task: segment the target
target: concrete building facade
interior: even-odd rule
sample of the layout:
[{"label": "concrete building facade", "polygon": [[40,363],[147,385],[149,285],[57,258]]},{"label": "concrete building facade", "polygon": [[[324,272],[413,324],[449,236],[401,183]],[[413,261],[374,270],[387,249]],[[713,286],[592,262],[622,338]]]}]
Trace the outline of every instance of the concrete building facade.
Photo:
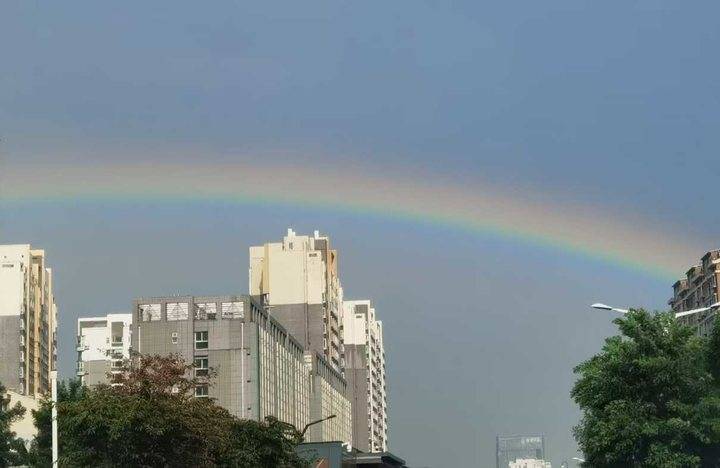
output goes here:
[{"label": "concrete building facade", "polygon": [[371,300],[344,301],[343,326],[345,373],[348,385],[348,397],[352,403],[353,413],[353,446],[364,452],[388,452],[388,407],[386,374],[382,324],[377,318]]},{"label": "concrete building facade", "polygon": [[202,380],[213,371],[216,375],[213,381],[199,385],[195,390],[196,397],[210,397],[237,417],[258,420],[273,415],[284,421],[301,427],[309,421],[309,385],[302,346],[263,310],[263,305],[250,296],[177,296],[135,299],[133,306],[132,350],[145,355],[160,355],[179,354],[189,363],[193,363],[195,376]]},{"label": "concrete building facade", "polygon": [[252,296],[265,296],[270,313],[301,342],[305,348],[322,354],[335,369],[341,371],[344,366],[342,361],[343,345],[340,331],[343,296],[338,273],[338,254],[330,245],[330,239],[316,231],[313,236],[302,236],[289,229],[287,235],[279,242],[250,247],[249,291]]},{"label": "concrete building facade", "polygon": [[[320,417],[327,411],[338,411],[335,418],[322,424],[322,431],[313,425],[308,432],[308,441],[339,440],[349,442],[350,406],[342,391],[345,381],[320,355],[313,358],[306,353],[303,345],[269,314],[260,299],[244,295],[231,296],[176,296],[143,298],[135,300],[133,306],[132,349],[140,354],[157,355],[179,354],[188,362],[194,363],[194,372],[201,382],[195,389],[195,396],[214,398],[216,402],[239,418],[262,420],[267,416],[274,416],[302,430],[307,423]],[[331,399],[327,397],[328,388],[336,390]],[[211,373],[215,375],[212,381],[202,382]]]},{"label": "concrete building facade", "polygon": [[347,383],[342,374],[329,365],[322,355],[316,352],[306,352],[305,361],[310,374],[311,390],[310,412],[312,421],[324,419],[332,415],[336,417],[310,427],[306,436],[307,442],[316,442],[339,441],[350,444],[352,440],[352,410],[351,403],[347,397]]},{"label": "concrete building facade", "polygon": [[[720,296],[718,288],[720,276],[720,250],[714,250],[706,253],[701,259],[700,263],[691,267],[686,273],[685,277],[678,280],[673,286],[673,296],[668,302],[673,312],[681,312],[704,307],[717,303]],[[698,336],[707,336],[711,331],[715,315],[714,310],[678,318],[681,322],[696,328]]]},{"label": "concrete building facade", "polygon": [[125,360],[130,358],[132,314],[109,314],[103,317],[79,318],[77,324],[77,341],[76,345],[77,357],[76,371],[83,384],[90,386],[108,382],[108,374],[122,367]]},{"label": "concrete building facade", "polygon": [[50,372],[55,369],[57,354],[57,309],[54,298],[52,270],[46,266],[45,252],[26,245],[0,245],[0,379],[7,388],[20,394],[37,397],[50,391]]}]

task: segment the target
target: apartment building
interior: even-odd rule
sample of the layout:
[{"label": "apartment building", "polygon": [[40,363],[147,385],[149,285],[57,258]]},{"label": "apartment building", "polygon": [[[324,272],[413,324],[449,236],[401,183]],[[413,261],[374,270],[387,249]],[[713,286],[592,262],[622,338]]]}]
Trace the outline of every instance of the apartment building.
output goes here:
[{"label": "apartment building", "polygon": [[343,347],[341,332],[343,292],[338,273],[338,254],[331,247],[329,237],[320,235],[316,230],[312,236],[298,235],[290,228],[281,242],[273,242],[258,246],[250,247],[249,290],[252,296],[264,296],[272,316],[276,319],[309,350],[321,353],[336,370],[341,371],[344,366],[342,361]]},{"label": "apartment building", "polygon": [[57,354],[56,332],[57,328],[57,310],[53,293],[53,281],[52,270],[46,266],[45,252],[25,245],[0,245],[0,379],[7,388],[20,394],[36,397],[50,391],[50,372],[55,369]]},{"label": "apartment building", "polygon": [[270,414],[299,428],[310,420],[309,399],[310,385],[304,359],[304,348],[281,326],[267,314],[262,304],[249,296],[224,296],[177,296],[143,298],[135,300],[133,306],[132,349],[140,354],[155,355],[180,354],[188,363],[194,363],[194,375],[203,381],[212,371],[217,375],[211,380],[196,387],[194,396],[215,398],[216,402],[239,418],[261,420]]},{"label": "apartment building", "polygon": [[[307,423],[335,414],[335,418],[309,428],[306,439],[314,441],[340,440],[350,443],[350,404],[345,396],[346,384],[342,376],[320,355],[306,352],[301,344],[276,320],[268,313],[260,298],[243,295],[223,296],[175,296],[140,298],[133,302],[132,349],[140,354],[153,355],[179,354],[194,365],[194,375],[201,381],[195,390],[195,397],[210,397],[237,417],[258,420],[273,416],[302,430]],[[205,380],[212,373],[214,378]]]},{"label": "apartment building", "polygon": [[97,317],[79,318],[77,322],[77,341],[76,345],[77,357],[76,373],[84,385],[91,386],[103,383],[109,383],[108,374],[119,371],[125,360],[129,359],[130,353],[132,314],[109,314],[103,317]]},{"label": "apartment building", "polygon": [[353,446],[364,452],[386,452],[388,448],[388,412],[387,389],[382,322],[378,320],[370,300],[344,301],[343,333],[345,356],[345,375],[348,385],[348,394],[353,410]]},{"label": "apartment building", "polygon": [[[708,306],[718,302],[718,289],[720,270],[720,250],[714,250],[706,253],[701,259],[699,264],[691,267],[686,273],[685,277],[678,280],[673,286],[673,296],[668,302],[673,312],[680,312]],[[715,314],[714,310],[678,318],[678,320],[696,328],[698,335],[707,336],[711,332]]]}]

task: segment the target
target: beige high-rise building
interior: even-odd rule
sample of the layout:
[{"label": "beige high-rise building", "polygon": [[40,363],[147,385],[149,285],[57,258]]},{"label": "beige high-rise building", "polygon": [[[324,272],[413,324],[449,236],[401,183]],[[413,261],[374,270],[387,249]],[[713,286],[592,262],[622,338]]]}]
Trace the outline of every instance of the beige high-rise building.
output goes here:
[{"label": "beige high-rise building", "polygon": [[8,389],[24,395],[37,396],[50,391],[50,372],[55,369],[57,354],[56,332],[57,328],[57,309],[54,301],[52,271],[46,265],[45,252],[26,245],[0,245],[0,380]]},{"label": "beige high-rise building", "polygon": [[345,350],[345,377],[347,381],[348,394],[353,410],[352,420],[353,424],[352,430],[353,446],[364,452],[386,452],[388,448],[388,408],[385,357],[382,322],[377,319],[375,311],[370,300],[344,301],[344,322],[343,331]]},{"label": "beige high-rise building", "polygon": [[343,356],[344,352],[341,334],[343,294],[338,274],[338,254],[330,245],[330,239],[316,231],[313,236],[298,235],[289,228],[287,234],[281,242],[268,243],[250,248],[249,292],[254,296],[264,296],[269,312],[295,337],[302,342],[306,349],[321,353],[336,370],[340,371],[344,368]]},{"label": "beige high-rise building", "polygon": [[[673,312],[677,313],[690,310],[709,306],[718,302],[720,296],[719,292],[720,276],[720,250],[714,250],[706,253],[701,259],[700,264],[693,266],[686,272],[686,276],[676,282],[673,286],[673,296],[668,302]],[[711,330],[715,315],[715,311],[708,311],[681,317],[677,320],[695,327],[699,336],[707,336]]]}]

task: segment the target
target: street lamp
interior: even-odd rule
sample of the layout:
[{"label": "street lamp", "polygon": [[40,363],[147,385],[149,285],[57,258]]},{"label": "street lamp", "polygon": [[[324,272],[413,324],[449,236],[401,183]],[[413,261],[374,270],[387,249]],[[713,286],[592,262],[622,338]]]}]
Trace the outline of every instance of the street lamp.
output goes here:
[{"label": "street lamp", "polygon": [[299,436],[303,439],[306,432],[310,426],[321,423],[327,420],[337,417],[335,414],[333,414],[329,416],[306,424]]},{"label": "street lamp", "polygon": [[596,303],[591,305],[591,307],[597,309],[601,310],[614,311],[619,312],[624,314],[629,312],[629,310],[616,308],[606,305],[602,303]]},{"label": "street lamp", "polygon": [[52,403],[51,416],[52,446],[52,467],[57,468],[58,464],[58,435],[57,412],[57,370],[50,371],[51,385],[51,399]]},{"label": "street lamp", "polygon": [[[717,302],[709,306],[676,313],[674,315],[675,318],[679,318],[682,317],[712,310],[717,310],[720,306],[720,302]],[[591,307],[597,309],[601,310],[614,311],[619,312],[625,314],[630,311],[627,309],[622,309],[609,306],[602,303],[596,303],[591,305]]]}]

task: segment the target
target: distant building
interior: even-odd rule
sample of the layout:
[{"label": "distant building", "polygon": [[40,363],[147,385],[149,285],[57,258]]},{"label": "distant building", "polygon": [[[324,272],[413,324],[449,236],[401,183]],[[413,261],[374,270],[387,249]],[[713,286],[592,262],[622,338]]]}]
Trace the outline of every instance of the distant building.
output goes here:
[{"label": "distant building", "polygon": [[551,468],[551,463],[543,460],[533,459],[518,459],[509,463],[509,468]]},{"label": "distant building", "polygon": [[296,447],[296,451],[300,456],[313,463],[311,467],[316,468],[407,468],[405,461],[401,458],[389,452],[371,453],[364,453],[353,448],[353,451],[347,451],[340,442],[324,442],[322,443],[304,443],[300,444]]},{"label": "distant building", "polygon": [[387,391],[382,322],[377,319],[370,300],[344,301],[343,335],[345,354],[345,374],[348,384],[348,396],[353,406],[353,447],[365,452],[386,452],[388,448],[388,414]]},{"label": "distant building", "polygon": [[[702,258],[700,264],[693,266],[686,272],[686,276],[676,282],[673,286],[673,296],[668,302],[673,312],[681,312],[708,306],[718,302],[720,296],[719,292],[720,260],[720,250],[714,250],[706,253]],[[708,311],[679,318],[680,322],[695,327],[698,335],[707,336],[711,331],[716,311]]]},{"label": "distant building", "polygon": [[277,320],[270,316],[259,299],[244,295],[230,296],[176,296],[143,298],[135,300],[133,306],[132,349],[142,354],[155,355],[180,354],[187,362],[194,363],[194,375],[202,381],[212,370],[216,375],[212,383],[200,383],[195,390],[195,397],[210,397],[237,417],[262,421],[266,416],[274,416],[302,430],[307,423],[327,415],[336,414],[335,418],[310,427],[308,433],[312,439],[350,441],[350,405],[344,395],[346,382],[321,356],[306,355],[304,348]]},{"label": "distant building", "polygon": [[77,341],[76,345],[77,357],[77,364],[76,371],[83,384],[90,386],[108,382],[108,374],[122,367],[125,360],[129,359],[130,355],[132,314],[109,314],[103,317],[79,318],[77,322]]},{"label": "distant building", "polygon": [[496,440],[497,468],[507,468],[513,462],[517,460],[526,459],[544,460],[546,458],[545,447],[545,438],[541,435],[520,435],[518,436],[497,436]]},{"label": "distant building", "polygon": [[44,250],[33,249],[30,245],[0,245],[0,380],[8,390],[12,390],[22,395],[39,396],[50,391],[50,372],[55,369],[57,354],[56,332],[57,328],[57,312],[53,292],[53,278],[51,269],[46,266]]},{"label": "distant building", "polygon": [[250,247],[249,293],[254,296],[265,296],[270,313],[295,337],[301,342],[304,348],[321,353],[336,370],[341,371],[344,366],[342,361],[343,347],[340,330],[343,298],[338,272],[338,254],[330,246],[330,239],[316,231],[313,236],[298,235],[289,228],[283,241]]}]

